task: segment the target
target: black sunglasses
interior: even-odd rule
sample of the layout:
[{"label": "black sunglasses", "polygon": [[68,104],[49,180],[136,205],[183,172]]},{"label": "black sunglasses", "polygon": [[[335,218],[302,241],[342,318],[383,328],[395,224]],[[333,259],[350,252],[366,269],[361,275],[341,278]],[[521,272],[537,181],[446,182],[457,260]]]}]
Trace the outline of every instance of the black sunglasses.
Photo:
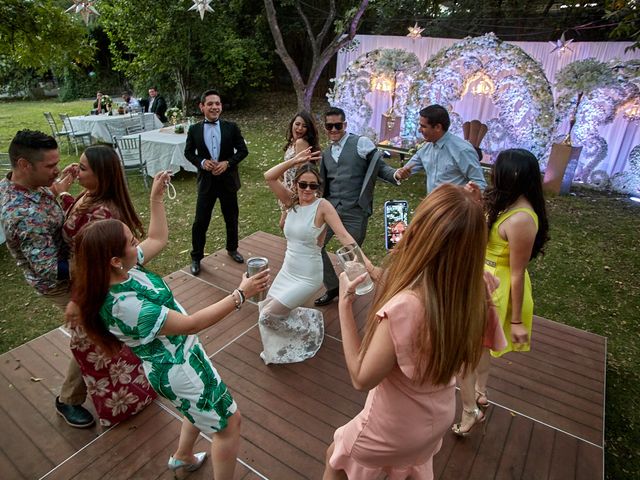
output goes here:
[{"label": "black sunglasses", "polygon": [[343,129],[344,122],[339,122],[337,123],[325,123],[325,128],[327,131],[331,131],[333,129],[340,131]]},{"label": "black sunglasses", "polygon": [[304,190],[308,188],[315,191],[319,188],[319,184],[317,183],[310,183],[303,181],[299,181],[298,183],[297,181],[298,188]]}]

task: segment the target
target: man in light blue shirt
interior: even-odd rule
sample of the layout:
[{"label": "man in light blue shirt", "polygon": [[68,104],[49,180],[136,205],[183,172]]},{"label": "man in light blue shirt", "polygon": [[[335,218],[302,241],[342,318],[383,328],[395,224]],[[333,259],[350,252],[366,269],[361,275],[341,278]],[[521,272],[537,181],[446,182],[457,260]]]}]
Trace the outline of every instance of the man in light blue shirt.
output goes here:
[{"label": "man in light blue shirt", "polygon": [[483,190],[487,187],[477,153],[473,146],[465,140],[448,132],[450,121],[449,115],[446,109],[439,105],[432,105],[420,110],[419,129],[427,143],[397,172],[397,178],[404,179],[419,171],[425,171],[427,195],[442,183],[452,183],[458,185],[465,185],[472,180]]}]

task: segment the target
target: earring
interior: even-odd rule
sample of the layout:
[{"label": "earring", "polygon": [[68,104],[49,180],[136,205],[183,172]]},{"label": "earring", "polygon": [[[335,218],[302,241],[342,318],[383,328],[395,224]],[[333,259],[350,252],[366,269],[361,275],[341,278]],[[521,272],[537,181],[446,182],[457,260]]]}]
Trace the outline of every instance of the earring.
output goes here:
[{"label": "earring", "polygon": [[121,270],[125,269],[124,268],[122,264],[119,266],[120,271]]}]

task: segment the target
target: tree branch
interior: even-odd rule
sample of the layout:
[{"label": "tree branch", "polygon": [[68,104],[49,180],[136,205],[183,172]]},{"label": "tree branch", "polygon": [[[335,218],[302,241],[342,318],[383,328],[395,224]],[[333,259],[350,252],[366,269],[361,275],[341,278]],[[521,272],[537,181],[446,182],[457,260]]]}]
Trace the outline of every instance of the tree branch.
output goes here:
[{"label": "tree branch", "polygon": [[331,0],[330,3],[328,15],[326,20],[321,31],[317,37],[318,45],[321,46],[329,30],[333,24],[335,17],[336,13],[336,9],[335,0]]},{"label": "tree branch", "polygon": [[278,23],[276,12],[274,5],[273,0],[264,0],[266,13],[270,29],[276,45],[276,52],[280,57],[291,76],[294,86],[304,88],[304,82],[297,66],[286,48]]},{"label": "tree branch", "polygon": [[300,2],[296,0],[295,5],[296,9],[299,15],[302,19],[306,29],[311,45],[314,59],[319,53],[319,49],[321,45],[321,41],[318,41],[315,37],[310,23],[307,17],[300,6]]}]

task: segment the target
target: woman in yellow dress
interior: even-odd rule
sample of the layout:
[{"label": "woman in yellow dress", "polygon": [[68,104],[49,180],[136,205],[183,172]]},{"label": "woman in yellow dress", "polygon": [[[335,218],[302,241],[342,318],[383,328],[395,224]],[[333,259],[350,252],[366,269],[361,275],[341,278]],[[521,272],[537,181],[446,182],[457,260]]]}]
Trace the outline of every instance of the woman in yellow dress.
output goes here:
[{"label": "woman in yellow dress", "polygon": [[[499,284],[492,296],[507,342],[506,347],[498,351],[491,351],[491,355],[498,357],[510,351],[529,351],[532,330],[533,302],[531,285],[527,267],[529,261],[541,253],[548,238],[548,224],[538,161],[532,153],[523,149],[508,149],[499,154],[494,165],[493,174],[493,186],[484,193],[484,202],[489,230],[489,238],[486,251],[485,270],[498,278]],[[461,421],[452,427],[453,433],[465,437],[475,425],[484,422],[484,412],[489,405],[487,398],[486,386],[489,374],[489,352],[487,348],[475,372],[460,380],[463,409]],[[468,185],[469,189],[479,197],[480,191],[476,185]]]}]

